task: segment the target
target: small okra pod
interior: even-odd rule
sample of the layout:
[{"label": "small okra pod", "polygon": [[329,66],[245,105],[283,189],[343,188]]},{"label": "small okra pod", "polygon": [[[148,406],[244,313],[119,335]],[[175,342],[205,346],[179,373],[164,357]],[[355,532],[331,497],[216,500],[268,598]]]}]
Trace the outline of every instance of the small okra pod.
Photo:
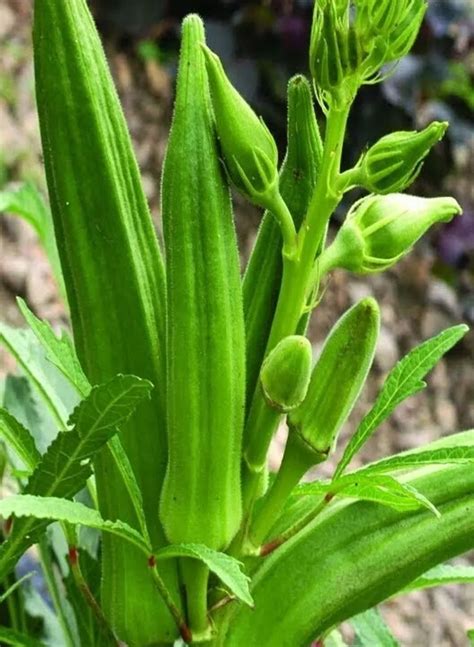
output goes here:
[{"label": "small okra pod", "polygon": [[299,406],[305,398],[308,388],[311,374],[312,352],[311,344],[305,336],[293,335],[285,338],[273,349],[265,360],[261,370],[260,379],[263,392],[266,400],[269,405],[281,413],[289,412]]},{"label": "small okra pod", "polygon": [[244,406],[245,374],[245,346],[239,260],[233,223],[229,190],[219,160],[217,142],[212,118],[203,49],[204,32],[201,20],[196,16],[189,16],[184,21],[174,116],[163,170],[162,209],[167,266],[167,426],[169,446],[168,463],[160,504],[160,516],[168,538],[173,543],[201,543],[218,550],[226,546],[237,531],[241,520],[240,464]]},{"label": "small okra pod", "polygon": [[251,527],[247,549],[252,552],[258,549],[280,512],[292,489],[310,468],[324,461],[335,444],[340,430],[357,400],[373,360],[379,327],[379,307],[373,298],[366,298],[348,310],[339,320],[333,328],[327,339],[320,356],[313,370],[307,394],[302,404],[288,414],[289,435],[280,469]]},{"label": "small okra pod", "polygon": [[334,446],[341,428],[355,404],[362,388],[373,360],[380,324],[380,314],[378,305],[373,298],[367,297],[349,309],[338,321],[328,336],[319,358],[313,370],[307,395],[301,406],[289,413],[288,420],[290,433],[298,435],[308,447],[308,451],[326,457]]}]

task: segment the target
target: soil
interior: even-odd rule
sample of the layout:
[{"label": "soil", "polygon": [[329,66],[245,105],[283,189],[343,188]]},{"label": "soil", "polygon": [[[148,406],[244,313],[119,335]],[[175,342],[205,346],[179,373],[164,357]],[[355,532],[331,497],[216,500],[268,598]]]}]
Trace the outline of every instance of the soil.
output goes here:
[{"label": "soil", "polygon": [[[427,240],[394,269],[381,275],[359,278],[337,271],[326,286],[324,298],[313,317],[310,334],[316,353],[329,329],[344,310],[362,297],[371,294],[379,300],[382,312],[382,328],[373,371],[358,405],[344,431],[342,445],[374,398],[386,373],[406,351],[424,339],[469,316],[460,296],[467,290],[473,290],[472,275],[460,273],[453,288],[432,273],[438,259]],[[30,39],[31,19],[30,0],[0,0],[0,183],[32,179],[45,192],[37,119],[34,104],[32,56]],[[472,331],[431,373],[426,390],[406,401],[380,429],[358,458],[362,462],[426,443],[454,431],[474,427],[474,335]],[[171,113],[172,80],[168,71],[151,59],[146,62],[125,54],[111,41],[105,45],[130,129],[142,173],[145,191],[159,231],[159,178]],[[34,234],[26,224],[8,214],[0,217],[0,319],[15,325],[22,324],[14,300],[16,295],[24,296],[36,313],[54,324],[65,323],[65,314],[47,262]],[[452,586],[427,592],[414,593],[382,606],[383,615],[401,643],[409,647],[460,647],[467,644],[466,631],[474,626],[474,588],[470,586]],[[236,196],[236,220],[244,264],[255,237],[260,214]],[[272,467],[277,467],[286,433],[282,428],[275,439],[270,459]],[[455,188],[464,192],[472,210],[474,191],[470,182],[461,176]],[[0,349],[0,375],[15,368],[12,360]],[[329,474],[330,464],[322,470]]]}]

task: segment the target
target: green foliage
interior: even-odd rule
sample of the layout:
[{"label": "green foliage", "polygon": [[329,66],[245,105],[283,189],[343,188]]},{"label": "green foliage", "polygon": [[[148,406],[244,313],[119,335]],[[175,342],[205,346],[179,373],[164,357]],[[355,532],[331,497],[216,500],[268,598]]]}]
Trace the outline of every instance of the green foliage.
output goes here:
[{"label": "green foliage", "polygon": [[[19,372],[2,382],[0,424],[2,470],[16,493],[0,500],[5,539],[0,547],[0,571],[8,625],[0,628],[1,644],[106,647],[123,643],[136,647],[205,643],[210,647],[291,647],[319,640],[332,647],[345,646],[336,626],[351,617],[358,645],[397,645],[373,607],[395,595],[442,584],[474,582],[472,567],[438,565],[474,547],[474,434],[467,432],[345,472],[355,454],[403,400],[425,387],[424,376],[466,334],[466,325],[453,326],[414,349],[391,370],[373,406],[359,423],[332,478],[297,485],[307,469],[326,459],[365,382],[372,363],[379,325],[379,306],[370,296],[347,311],[335,324],[312,371],[307,325],[334,267],[356,272],[383,271],[399,260],[431,225],[449,220],[461,211],[452,197],[420,198],[391,192],[404,190],[418,173],[425,157],[447,128],[435,122],[419,133],[389,133],[365,152],[353,168],[343,169],[342,154],[350,108],[361,85],[376,82],[412,46],[426,8],[424,0],[316,0],[310,47],[312,83],[297,75],[288,84],[288,151],[280,169],[275,142],[267,126],[232,86],[219,59],[206,47],[203,23],[196,15],[185,18],[173,120],[162,177],[162,205],[165,263],[151,221],[129,136],[96,29],[84,0],[35,0],[34,31],[36,92],[51,211],[31,186],[0,194],[0,206],[25,218],[37,230],[70,306],[72,334],[56,332],[18,300],[27,329],[0,324],[0,341],[16,360]],[[247,199],[267,209],[242,280],[229,189],[231,181]],[[53,607],[52,611],[32,584],[14,576],[14,565],[35,542]],[[281,466],[267,489],[267,452],[278,425],[284,422],[290,431]],[[326,243],[331,216],[354,186],[373,192],[352,206],[332,245]],[[314,96],[324,111],[324,143],[320,136],[313,105]],[[31,616],[44,619],[44,631],[32,629]]]},{"label": "green foliage", "polygon": [[458,325],[446,330],[412,350],[401,360],[397,364],[387,377],[374,405],[361,422],[356,432],[350,441],[338,466],[336,474],[340,474],[350,462],[352,458],[377,428],[393,411],[402,401],[425,388],[426,384],[423,379],[445,353],[457,343],[466,333],[468,329],[466,325]]},{"label": "green foliage", "polygon": [[237,599],[252,607],[253,601],[249,589],[249,578],[243,573],[238,562],[228,555],[213,550],[204,545],[198,544],[181,544],[179,545],[171,545],[158,551],[156,555],[157,560],[161,560],[176,557],[185,557],[201,561],[215,574]]},{"label": "green foliage", "polygon": [[394,637],[384,622],[379,612],[375,609],[372,609],[358,615],[351,619],[351,624],[355,631],[356,637],[354,647],[369,647],[375,645],[382,647],[399,647],[399,643]]}]

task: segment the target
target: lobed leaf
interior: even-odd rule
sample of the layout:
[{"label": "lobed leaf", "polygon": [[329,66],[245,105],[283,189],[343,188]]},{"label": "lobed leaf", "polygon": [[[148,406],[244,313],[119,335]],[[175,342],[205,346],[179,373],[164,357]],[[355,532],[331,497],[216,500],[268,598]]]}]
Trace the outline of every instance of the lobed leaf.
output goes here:
[{"label": "lobed leaf", "polygon": [[254,574],[251,590],[256,606],[252,611],[242,606],[231,612],[224,644],[228,647],[290,647],[309,644],[335,626],[391,597],[429,569],[474,547],[474,473],[470,465],[436,466],[431,472],[415,478],[409,482],[439,509],[443,516],[437,518],[424,509],[400,511],[359,501],[341,503],[318,518],[267,557]]},{"label": "lobed leaf", "polygon": [[423,389],[426,385],[423,378],[435,365],[443,355],[457,343],[466,333],[468,329],[467,325],[461,324],[447,329],[410,351],[403,359],[399,361],[389,374],[372,408],[365,416],[347,446],[335,474],[335,479],[339,476],[350,462],[354,456],[382,422],[390,415],[397,405],[407,398]]},{"label": "lobed leaf", "polygon": [[357,472],[347,475],[328,483],[315,482],[298,485],[294,493],[299,496],[316,495],[337,496],[375,502],[401,511],[413,510],[423,506],[431,510],[434,514],[439,516],[437,509],[423,495],[410,485],[401,483],[391,476],[383,474],[373,473],[367,475]]},{"label": "lobed leaf", "polygon": [[389,471],[404,470],[415,467],[420,467],[425,465],[446,464],[458,464],[474,463],[474,446],[457,446],[455,447],[442,447],[435,449],[391,456],[369,464],[354,472],[354,474],[364,475],[368,474],[385,472]]},{"label": "lobed leaf", "polygon": [[223,583],[236,597],[251,607],[253,607],[253,600],[249,588],[249,584],[250,578],[242,571],[240,562],[234,558],[224,553],[213,550],[202,544],[182,544],[172,545],[159,550],[155,555],[157,560],[173,558],[174,557],[186,557],[199,560],[205,564],[213,572],[214,572]]},{"label": "lobed leaf", "polygon": [[[25,490],[26,494],[47,497],[71,497],[83,487],[91,474],[91,461],[94,456],[118,430],[117,426],[125,423],[138,404],[149,395],[152,386],[148,381],[132,376],[117,376],[111,381],[93,388],[89,395],[75,410],[69,421],[75,425],[73,430],[60,432],[41,459],[29,480]],[[0,574],[8,572],[20,556],[37,538],[47,524],[29,519],[15,524],[11,537],[0,548]]]},{"label": "lobed leaf", "polygon": [[401,593],[407,593],[412,591],[425,589],[448,584],[470,584],[474,583],[474,566],[460,565],[455,566],[442,564],[428,571],[405,587]]},{"label": "lobed leaf", "polygon": [[76,525],[80,525],[95,529],[118,536],[133,544],[143,552],[146,556],[150,556],[150,547],[139,532],[121,520],[114,521],[104,520],[98,511],[88,507],[78,502],[52,496],[38,496],[26,494],[10,496],[0,501],[0,516],[7,519],[12,515],[16,518],[28,517],[43,521],[60,521]]},{"label": "lobed leaf", "polygon": [[[76,354],[72,341],[64,330],[60,338],[56,336],[49,323],[36,318],[22,299],[18,299],[18,305],[27,322],[45,351],[47,357],[63,375],[81,397],[86,397],[92,388],[83,371]],[[144,536],[149,536],[143,506],[143,498],[130,462],[121,442],[117,436],[109,439],[108,450],[112,455],[114,462],[132,502],[140,528]]]},{"label": "lobed leaf", "polygon": [[34,315],[25,303],[23,299],[19,298],[17,300],[19,308],[29,326],[45,350],[48,360],[54,364],[77,390],[83,398],[90,392],[90,385],[83,371],[79,361],[72,341],[66,331],[62,331],[61,336],[57,337],[54,332],[49,323],[41,320]]}]

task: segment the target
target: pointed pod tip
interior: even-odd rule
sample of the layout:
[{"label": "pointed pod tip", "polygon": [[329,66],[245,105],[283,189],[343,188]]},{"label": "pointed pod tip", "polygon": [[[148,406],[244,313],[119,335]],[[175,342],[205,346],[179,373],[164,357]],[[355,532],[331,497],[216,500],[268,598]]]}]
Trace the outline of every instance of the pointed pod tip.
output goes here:
[{"label": "pointed pod tip", "polygon": [[191,13],[186,16],[183,20],[182,25],[182,33],[183,37],[186,35],[193,36],[197,40],[201,40],[204,44],[205,40],[205,32],[203,20],[201,18],[198,14]]},{"label": "pointed pod tip", "polygon": [[365,311],[369,315],[375,315],[377,318],[380,314],[380,308],[375,298],[370,296],[364,298],[355,306],[356,308]]}]

